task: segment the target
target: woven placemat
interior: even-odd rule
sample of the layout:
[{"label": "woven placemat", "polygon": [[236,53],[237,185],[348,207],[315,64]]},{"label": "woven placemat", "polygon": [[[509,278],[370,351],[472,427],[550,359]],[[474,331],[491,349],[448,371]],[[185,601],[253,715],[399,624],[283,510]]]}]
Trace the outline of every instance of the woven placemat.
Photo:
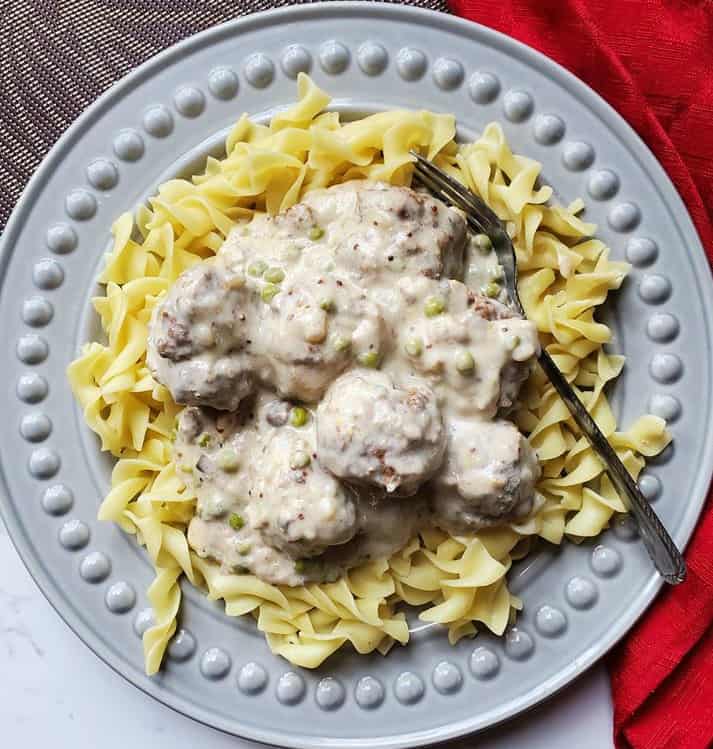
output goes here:
[{"label": "woven placemat", "polygon": [[[192,34],[236,17],[263,10],[312,1],[258,0],[243,2],[232,0],[0,0],[0,233],[3,228],[23,188],[50,147],[83,110],[114,82],[161,50]],[[407,4],[448,12],[445,0],[411,0]]]}]

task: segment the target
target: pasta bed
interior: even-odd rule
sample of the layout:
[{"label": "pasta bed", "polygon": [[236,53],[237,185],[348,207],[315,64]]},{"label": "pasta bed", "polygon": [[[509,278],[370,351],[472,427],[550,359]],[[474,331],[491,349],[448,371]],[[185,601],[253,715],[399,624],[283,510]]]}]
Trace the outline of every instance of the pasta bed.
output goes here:
[{"label": "pasta bed", "polygon": [[218,566],[192,553],[185,534],[196,504],[171,462],[172,434],[178,409],[165,388],[154,381],[145,363],[148,326],[153,307],[183,270],[215,253],[231,229],[260,211],[281,212],[300,200],[308,191],[358,177],[409,185],[412,171],[409,149],[418,149],[488,202],[506,223],[518,253],[521,298],[529,318],[537,324],[541,341],[578,393],[635,478],[647,457],[659,453],[671,440],[661,419],[646,415],[620,433],[604,389],[622,370],[625,358],[604,351],[612,331],[594,318],[596,310],[622,282],[629,266],[609,259],[609,249],[593,236],[596,228],[578,217],[584,206],[580,199],[565,207],[549,204],[552,188],[537,185],[540,163],[512,153],[498,124],[489,124],[476,142],[456,145],[454,117],[422,111],[387,111],[342,125],[337,113],[324,111],[330,100],[307,76],[299,75],[299,102],[261,127],[243,116],[228,135],[224,159],[208,158],[205,171],[189,180],[170,180],[134,215],[120,215],[113,227],[114,244],[99,280],[106,290],[93,300],[107,341],[87,343],[67,374],[88,425],[101,439],[101,448],[116,457],[110,489],[99,510],[99,518],[116,522],[146,548],[157,573],[148,591],[156,622],[143,636],[146,671],[156,673],[175,630],[181,601],[180,576],[206,589],[209,599],[223,599],[228,616],[252,614],[272,650],[296,665],[313,669],[348,641],[361,654],[408,642],[409,631],[401,602],[421,607],[420,619],[446,625],[451,643],[476,632],[479,624],[500,635],[523,604],[507,588],[507,573],[513,561],[525,555],[537,536],[553,544],[597,536],[624,507],[594,452],[571,419],[568,410],[538,369],[524,387],[516,422],[537,451],[544,472],[537,488],[543,502],[535,515],[522,523],[457,537],[435,530],[424,531],[393,557],[359,566],[338,582],[291,588],[267,584],[250,574],[221,574]]}]

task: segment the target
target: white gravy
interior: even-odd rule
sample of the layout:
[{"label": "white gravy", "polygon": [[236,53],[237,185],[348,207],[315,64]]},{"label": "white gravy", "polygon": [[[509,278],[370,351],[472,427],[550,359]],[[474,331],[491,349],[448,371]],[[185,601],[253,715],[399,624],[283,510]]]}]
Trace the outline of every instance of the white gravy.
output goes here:
[{"label": "white gravy", "polygon": [[345,569],[366,559],[389,556],[428,522],[457,534],[519,518],[530,512],[539,467],[530,446],[504,414],[511,407],[538,351],[537,329],[504,305],[495,253],[478,251],[460,214],[431,197],[406,188],[354,181],[310,193],[301,204],[276,217],[261,216],[232,232],[214,260],[199,263],[181,276],[153,315],[147,359],[154,376],[168,387],[176,401],[191,406],[181,414],[174,459],[198,497],[197,512],[189,527],[189,542],[198,554],[218,560],[227,571],[248,570],[267,581],[289,585],[338,577]]}]

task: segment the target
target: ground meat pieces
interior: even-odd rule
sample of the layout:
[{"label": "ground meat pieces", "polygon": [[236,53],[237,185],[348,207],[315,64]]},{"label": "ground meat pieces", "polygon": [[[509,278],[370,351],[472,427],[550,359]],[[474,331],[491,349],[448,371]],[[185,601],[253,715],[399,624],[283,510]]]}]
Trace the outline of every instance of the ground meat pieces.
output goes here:
[{"label": "ground meat pieces", "polygon": [[254,390],[254,362],[249,350],[247,329],[241,319],[246,319],[244,311],[248,303],[244,289],[228,285],[226,272],[217,264],[199,263],[181,275],[153,315],[147,349],[147,362],[154,376],[169,388],[175,400],[180,403],[211,406],[226,409],[236,409],[240,400]]},{"label": "ground meat pieces", "polygon": [[346,374],[334,383],[317,409],[317,451],[320,462],[336,476],[353,482],[371,484],[404,495],[413,494],[440,466],[445,446],[445,433],[439,409],[432,391],[422,383],[398,388],[386,374],[364,370]]},{"label": "ground meat pieces", "polygon": [[378,280],[386,274],[402,273],[421,274],[433,278],[462,276],[466,244],[466,222],[460,214],[429,195],[407,188],[362,181],[350,181],[323,192],[317,191],[306,196],[305,203],[309,205],[317,223],[328,231],[332,224],[344,239],[337,246],[337,259],[341,266],[362,277]]},{"label": "ground meat pieces", "polygon": [[151,324],[146,360],[155,378],[169,389],[177,403],[189,404],[180,418],[173,453],[177,472],[197,502],[187,539],[197,554],[218,561],[224,573],[250,571],[271,584],[296,585],[315,580],[332,580],[362,560],[389,557],[431,522],[455,534],[516,520],[530,511],[538,471],[534,453],[512,423],[502,420],[503,410],[511,408],[538,348],[536,327],[501,303],[475,293],[485,279],[493,278],[492,257],[469,256],[466,269],[466,224],[460,214],[430,196],[406,188],[365,181],[351,181],[323,190],[311,190],[300,204],[275,217],[260,214],[232,231],[214,259],[198,263],[183,274],[157,306]]},{"label": "ground meat pieces", "polygon": [[474,422],[456,421],[450,424],[447,456],[442,471],[433,482],[432,510],[435,524],[454,534],[463,533],[487,526],[522,517],[532,508],[534,486],[540,472],[535,453],[515,425],[507,421],[500,420],[492,422]]},{"label": "ground meat pieces", "polygon": [[357,529],[353,492],[322,469],[315,460],[304,466],[301,454],[309,455],[310,446],[303,443],[298,430],[282,429],[267,440],[261,455],[259,470],[253,471],[252,498],[247,513],[251,526],[257,530],[269,544],[298,558],[320,555],[327,547],[343,544],[353,537]]}]

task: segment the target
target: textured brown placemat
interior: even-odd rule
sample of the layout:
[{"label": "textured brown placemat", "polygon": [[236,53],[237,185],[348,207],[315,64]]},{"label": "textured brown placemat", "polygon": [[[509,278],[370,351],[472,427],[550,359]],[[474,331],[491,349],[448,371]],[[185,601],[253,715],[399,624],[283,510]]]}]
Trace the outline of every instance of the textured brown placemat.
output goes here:
[{"label": "textured brown placemat", "polygon": [[[259,0],[238,1],[222,0],[0,0],[0,233],[27,181],[51,146],[84,109],[114,82],[161,50],[192,34],[233,18],[261,10],[313,1]],[[406,4],[448,12],[445,0],[409,0]]]}]

